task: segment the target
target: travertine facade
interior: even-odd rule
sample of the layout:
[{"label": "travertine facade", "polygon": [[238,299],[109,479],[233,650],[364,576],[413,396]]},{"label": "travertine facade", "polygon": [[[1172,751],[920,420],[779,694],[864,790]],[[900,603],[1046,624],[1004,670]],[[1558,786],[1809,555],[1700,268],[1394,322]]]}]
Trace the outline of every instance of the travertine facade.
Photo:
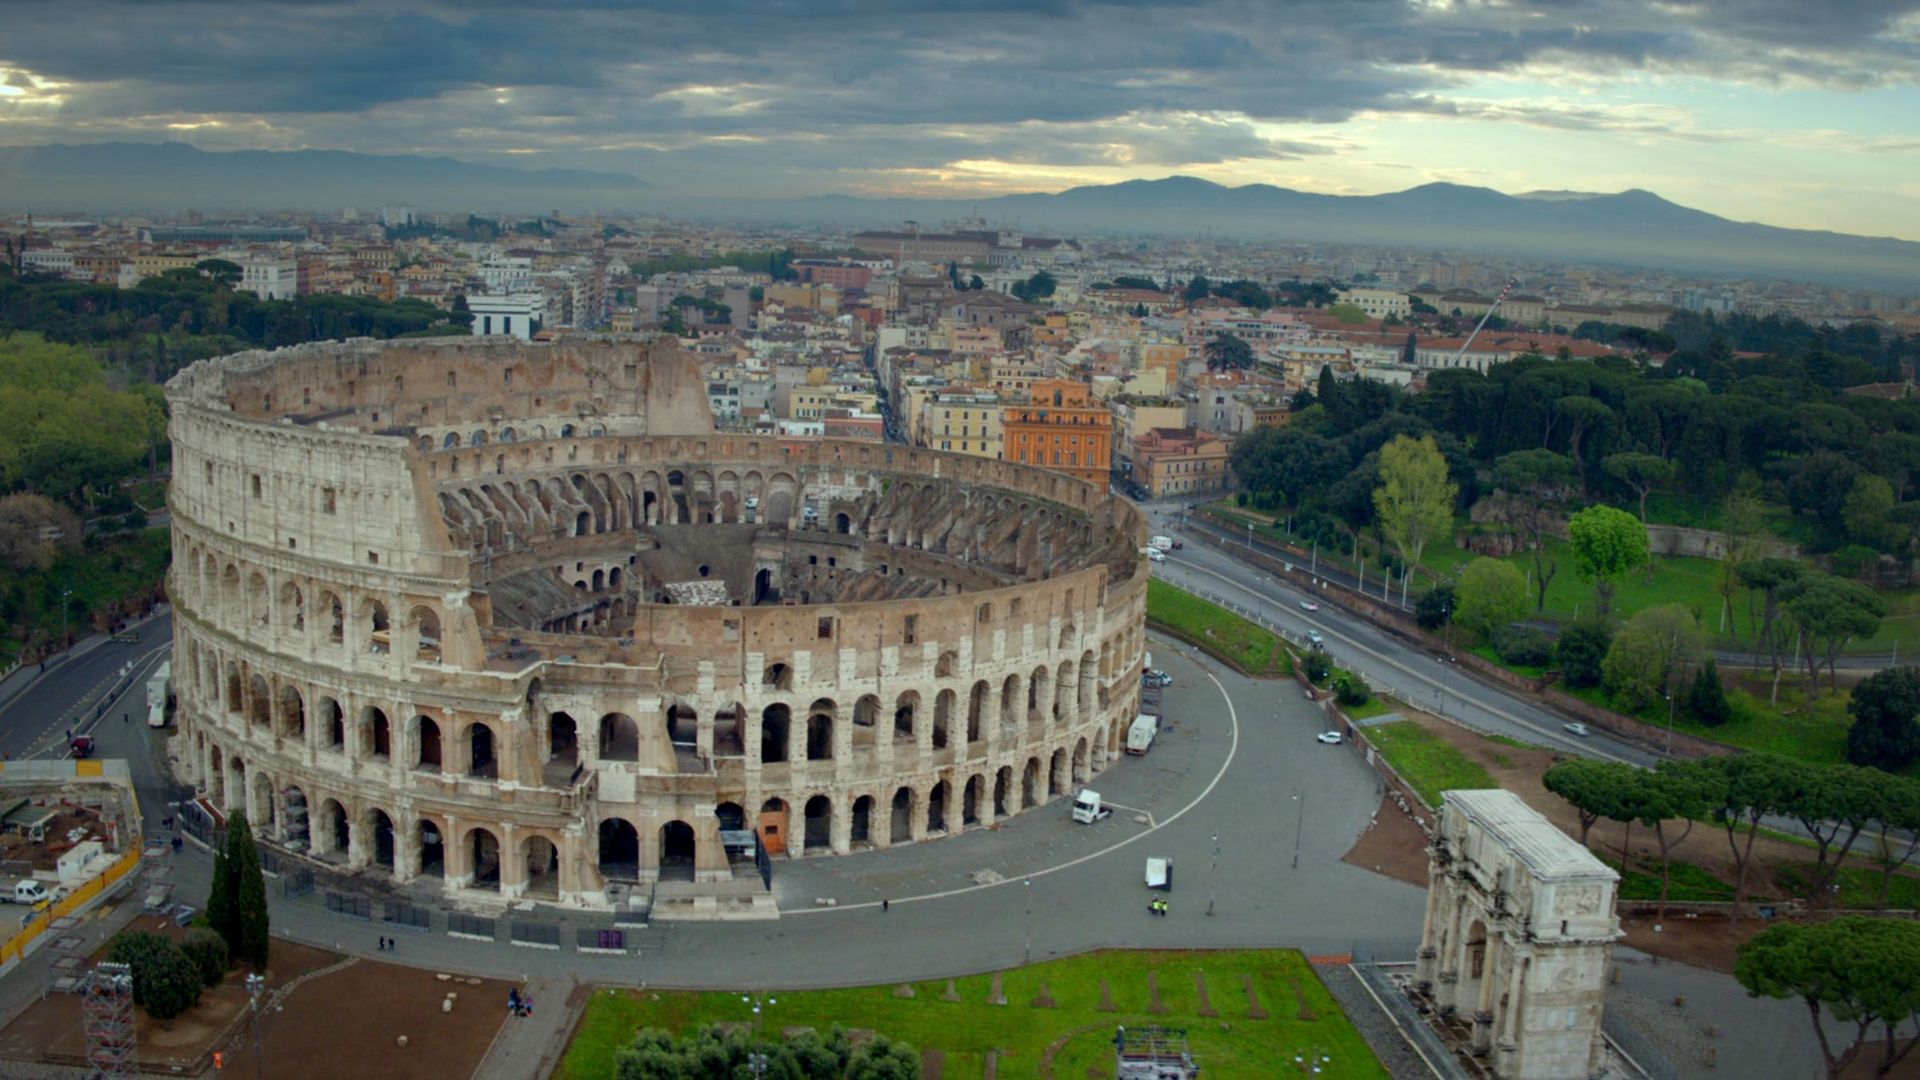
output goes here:
[{"label": "travertine facade", "polygon": [[1062,795],[1113,758],[1137,706],[1145,589],[1138,513],[1105,492],[1038,468],[898,447],[715,434],[696,365],[670,346],[458,340],[316,345],[202,361],[170,383],[179,765],[217,805],[244,810],[266,838],[403,881],[439,874],[452,896],[526,896],[596,906],[612,881],[730,881],[729,842],[757,828],[771,853],[843,852],[961,831]]},{"label": "travertine facade", "polygon": [[1518,1080],[1565,1080],[1593,1075],[1601,1061],[1600,1024],[1612,945],[1621,935],[1613,901],[1619,875],[1513,793],[1500,790],[1448,790],[1438,830],[1429,848],[1430,885],[1417,971],[1418,985],[1442,1017],[1464,1032],[1475,1056],[1486,1059],[1496,1076]]}]

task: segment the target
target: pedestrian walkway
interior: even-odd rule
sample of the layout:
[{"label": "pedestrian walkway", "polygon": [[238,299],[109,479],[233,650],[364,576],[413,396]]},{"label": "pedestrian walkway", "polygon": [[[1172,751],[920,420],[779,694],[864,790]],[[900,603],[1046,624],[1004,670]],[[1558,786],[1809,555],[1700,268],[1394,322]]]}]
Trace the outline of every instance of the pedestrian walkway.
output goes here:
[{"label": "pedestrian walkway", "polygon": [[588,990],[565,976],[539,976],[524,984],[523,992],[531,995],[535,1006],[530,1017],[509,1017],[474,1075],[474,1080],[523,1080],[550,1076],[564,1051],[567,1037],[578,1015],[584,1008]]}]

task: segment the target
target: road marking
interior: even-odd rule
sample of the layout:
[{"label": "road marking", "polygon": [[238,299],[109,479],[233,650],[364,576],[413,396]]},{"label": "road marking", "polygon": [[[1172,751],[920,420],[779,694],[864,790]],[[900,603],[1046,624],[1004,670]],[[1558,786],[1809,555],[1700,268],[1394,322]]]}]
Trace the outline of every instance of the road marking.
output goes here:
[{"label": "road marking", "polygon": [[[1475,706],[1490,714],[1558,744],[1548,748],[1565,750],[1627,764],[1634,764],[1627,759],[1599,748],[1591,743],[1571,740],[1557,732],[1541,727],[1479,699],[1469,699],[1426,673],[1379,652],[1366,644],[1347,635],[1329,623],[1325,624],[1301,614],[1298,618],[1312,627],[1381,662],[1399,670],[1444,693],[1453,693],[1464,700],[1472,700]],[[1282,601],[1217,572],[1184,558],[1173,563],[1185,571],[1202,573],[1221,581],[1263,602],[1285,608]]]},{"label": "road marking", "polygon": [[[134,684],[140,680],[162,655],[171,652],[171,642],[154,647],[86,689],[75,700],[33,744],[46,741],[47,745],[33,751],[25,756],[29,761],[59,750],[59,756],[64,757],[69,753],[69,745],[63,739],[55,738],[55,732],[67,729],[67,721],[91,707],[103,686],[109,689],[125,680],[125,692],[130,692]],[[105,718],[106,712],[86,720],[74,735],[89,735]]]},{"label": "road marking", "polygon": [[1116,810],[1123,810],[1136,814],[1143,815],[1147,818],[1150,828],[1158,828],[1151,811],[1115,803],[1107,802],[1106,806]]},{"label": "road marking", "polygon": [[880,908],[883,902],[895,906],[909,903],[939,900],[1001,887],[1054,874],[1105,856],[1147,837],[1178,820],[1205,800],[1220,783],[1235,757],[1240,737],[1238,718],[1230,696],[1213,672],[1203,667],[1202,671],[1214,684],[1225,702],[1230,724],[1230,743],[1228,753],[1215,775],[1195,798],[1168,818],[1114,844],[1063,863],[1035,871],[1004,878],[999,881],[903,898],[889,898],[885,901],[871,901],[826,908],[807,907],[780,911],[780,916],[821,915]]}]

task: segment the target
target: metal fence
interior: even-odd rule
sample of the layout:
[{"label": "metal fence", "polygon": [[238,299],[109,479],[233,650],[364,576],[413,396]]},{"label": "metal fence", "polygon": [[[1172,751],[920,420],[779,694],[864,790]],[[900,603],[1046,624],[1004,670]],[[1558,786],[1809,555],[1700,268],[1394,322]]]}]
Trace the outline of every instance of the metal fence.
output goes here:
[{"label": "metal fence", "polygon": [[371,921],[371,900],[364,896],[342,893],[329,890],[325,894],[325,905],[327,911],[366,921]]},{"label": "metal fence", "polygon": [[496,937],[495,919],[450,911],[447,915],[447,929],[449,933],[460,934],[492,940]]},{"label": "metal fence", "polygon": [[283,895],[290,899],[302,897],[313,892],[315,888],[315,879],[312,870],[301,868],[295,868],[285,874],[282,878]]},{"label": "metal fence", "polygon": [[398,901],[388,901],[383,906],[383,918],[386,923],[413,929],[431,930],[431,909]]},{"label": "metal fence", "polygon": [[554,948],[558,948],[561,936],[559,924],[512,920],[510,924],[511,941],[520,944]]},{"label": "metal fence", "polygon": [[626,931],[618,928],[583,928],[575,928],[576,948],[582,951],[609,952],[626,952]]}]

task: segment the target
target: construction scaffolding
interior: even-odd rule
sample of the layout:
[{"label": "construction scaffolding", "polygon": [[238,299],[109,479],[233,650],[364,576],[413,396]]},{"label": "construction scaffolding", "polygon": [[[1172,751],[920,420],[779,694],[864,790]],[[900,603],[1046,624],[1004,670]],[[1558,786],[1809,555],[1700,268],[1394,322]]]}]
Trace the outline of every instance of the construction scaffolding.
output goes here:
[{"label": "construction scaffolding", "polygon": [[88,975],[82,989],[83,1019],[86,1043],[86,1057],[90,1078],[134,1077],[137,1073],[137,1047],[133,1005],[132,980],[129,965],[102,961]]},{"label": "construction scaffolding", "polygon": [[1115,1080],[1192,1080],[1200,1075],[1201,1069],[1190,1053],[1185,1029],[1151,1026],[1140,1028],[1117,1027],[1114,1039],[1116,1058]]}]

